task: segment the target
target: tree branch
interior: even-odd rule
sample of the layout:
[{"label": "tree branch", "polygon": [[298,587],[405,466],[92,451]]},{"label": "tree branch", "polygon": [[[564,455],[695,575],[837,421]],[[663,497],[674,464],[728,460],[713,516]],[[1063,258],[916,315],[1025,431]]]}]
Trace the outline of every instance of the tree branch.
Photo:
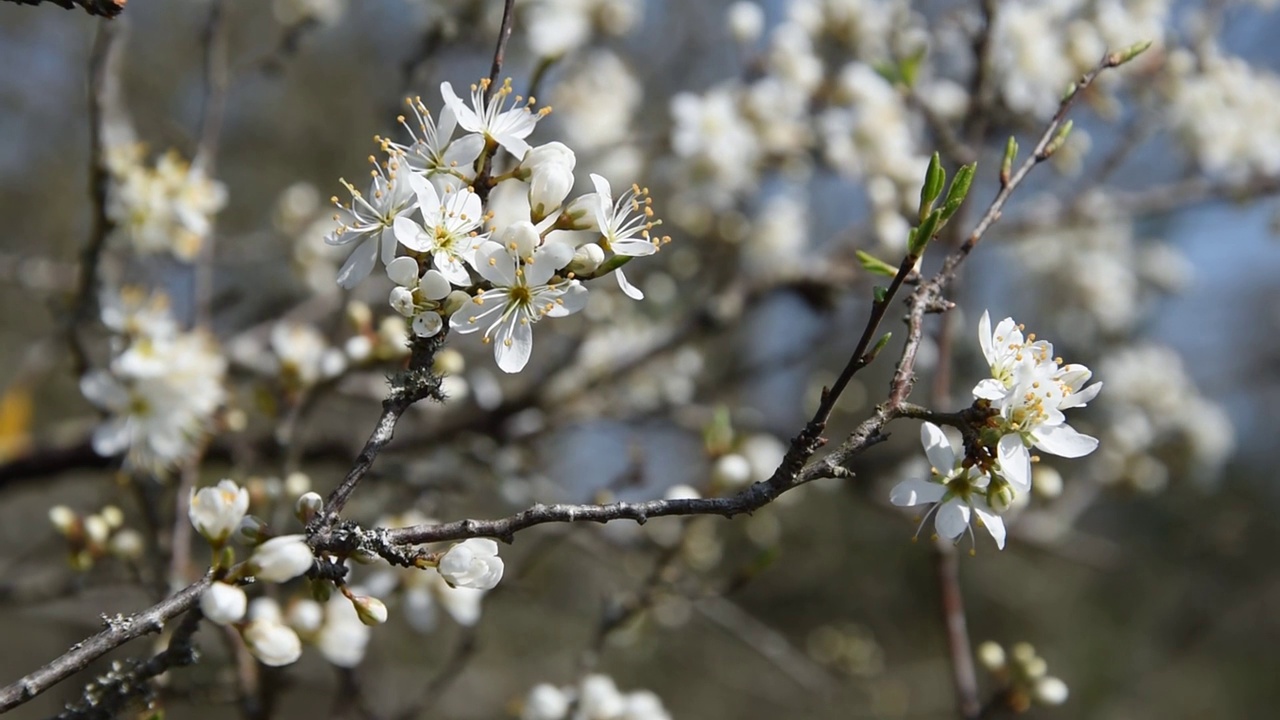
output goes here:
[{"label": "tree branch", "polygon": [[166,622],[194,607],[211,580],[210,574],[152,607],[129,616],[117,616],[105,619],[107,629],[75,645],[65,654],[0,690],[0,714],[24,703],[89,665],[93,661],[120,645],[147,634],[160,632]]},{"label": "tree branch", "polygon": [[125,7],[127,0],[3,0],[21,5],[37,5],[48,3],[70,10],[79,7],[83,9],[90,15],[108,18],[115,18]]}]

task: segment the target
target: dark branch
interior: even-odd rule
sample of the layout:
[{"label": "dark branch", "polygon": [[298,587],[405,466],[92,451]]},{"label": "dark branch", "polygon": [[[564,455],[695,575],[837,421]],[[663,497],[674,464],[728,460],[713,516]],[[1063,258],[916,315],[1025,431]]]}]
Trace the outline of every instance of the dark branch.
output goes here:
[{"label": "dark branch", "polygon": [[10,2],[22,5],[38,5],[46,3],[52,4],[69,10],[78,7],[83,8],[90,15],[108,18],[115,18],[125,7],[127,0],[3,0],[6,2]]},{"label": "dark branch", "polygon": [[160,632],[168,621],[195,606],[201,594],[209,585],[211,576],[207,576],[150,608],[126,617],[118,616],[106,619],[107,629],[77,644],[67,653],[0,690],[0,714],[27,701],[84,668],[109,651],[127,642],[147,634]]}]

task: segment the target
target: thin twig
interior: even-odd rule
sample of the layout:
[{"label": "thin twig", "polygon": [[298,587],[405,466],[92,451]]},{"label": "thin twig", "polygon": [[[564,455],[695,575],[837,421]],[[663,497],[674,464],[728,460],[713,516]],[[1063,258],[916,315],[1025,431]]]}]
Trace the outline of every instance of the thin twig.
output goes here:
[{"label": "thin twig", "polygon": [[211,576],[206,576],[158,604],[127,617],[118,615],[105,620],[107,629],[77,644],[65,654],[0,690],[0,712],[5,712],[27,701],[86,667],[92,662],[111,650],[129,641],[147,634],[160,632],[166,622],[195,606],[201,594],[209,585]]},{"label": "thin twig", "polygon": [[[228,29],[226,0],[212,0],[202,35],[204,46],[204,95],[197,147],[192,163],[192,171],[197,172],[212,180],[214,174],[230,79],[228,56]],[[193,287],[193,307],[196,326],[209,327],[212,309],[214,263],[216,236],[211,218],[209,231],[203,239],[196,263]]]},{"label": "thin twig", "polygon": [[504,0],[504,9],[489,76],[489,85],[487,91],[487,96],[491,95],[494,91],[505,60],[506,47],[509,41],[513,28],[515,0]]},{"label": "thin twig", "polygon": [[91,15],[107,18],[115,18],[125,7],[127,0],[3,0],[21,5],[38,5],[46,3],[52,4],[69,10],[79,6]]},{"label": "thin twig", "polygon": [[973,661],[962,592],[960,587],[958,557],[954,547],[944,542],[937,546],[935,561],[950,664],[958,711],[963,718],[976,718],[980,710],[975,667]]},{"label": "thin twig", "polygon": [[92,317],[97,307],[97,273],[104,246],[115,226],[107,212],[110,177],[106,165],[105,153],[111,112],[108,108],[119,91],[119,70],[126,27],[118,23],[107,23],[99,28],[90,61],[88,118],[90,130],[89,165],[90,206],[92,215],[90,234],[81,253],[72,311],[68,317],[67,336],[76,377],[83,376],[89,367],[88,351],[78,331],[81,325]]}]

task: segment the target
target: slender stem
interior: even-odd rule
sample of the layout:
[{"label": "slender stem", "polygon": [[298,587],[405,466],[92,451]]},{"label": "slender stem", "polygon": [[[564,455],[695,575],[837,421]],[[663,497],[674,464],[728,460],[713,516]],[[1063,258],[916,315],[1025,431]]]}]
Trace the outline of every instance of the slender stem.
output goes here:
[{"label": "slender stem", "polygon": [[947,645],[958,709],[961,717],[968,719],[977,717],[981,709],[978,693],[976,675],[968,632],[963,596],[960,586],[958,556],[954,547],[948,544],[939,544],[935,559],[943,619],[946,631]]},{"label": "slender stem", "polygon": [[505,60],[506,47],[509,41],[513,28],[515,0],[504,0],[504,9],[489,76],[489,84],[486,95],[491,95],[495,88]]},{"label": "slender stem", "polygon": [[88,666],[91,662],[124,643],[147,634],[160,632],[166,622],[195,606],[201,594],[211,581],[211,576],[207,576],[167,599],[147,609],[126,617],[118,616],[106,619],[107,629],[77,644],[65,654],[0,690],[0,713],[5,712],[42,693],[54,685]]},{"label": "slender stem", "polygon": [[105,151],[109,110],[107,106],[118,91],[118,72],[126,27],[121,23],[105,23],[99,27],[90,61],[89,80],[89,106],[88,119],[90,128],[89,179],[92,216],[90,235],[81,253],[75,294],[67,328],[67,337],[76,376],[81,377],[89,368],[88,351],[78,333],[79,325],[93,316],[97,303],[97,273],[106,241],[115,226],[107,211],[107,198],[111,179],[105,164]]},{"label": "slender stem", "polygon": [[[192,169],[211,179],[215,172],[216,161],[230,79],[227,40],[228,29],[226,0],[213,0],[209,8],[209,14],[203,31],[204,53],[204,95],[198,145],[192,164]],[[196,265],[193,286],[193,309],[196,326],[209,326],[213,291],[214,258],[216,236],[212,225],[203,239]]]}]

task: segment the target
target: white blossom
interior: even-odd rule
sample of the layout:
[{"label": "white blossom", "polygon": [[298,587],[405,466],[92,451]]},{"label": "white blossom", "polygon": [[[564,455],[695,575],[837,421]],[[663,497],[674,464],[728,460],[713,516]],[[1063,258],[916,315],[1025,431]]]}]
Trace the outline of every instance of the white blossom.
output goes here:
[{"label": "white blossom", "polygon": [[987,496],[990,478],[973,467],[963,466],[946,434],[936,425],[925,421],[921,429],[921,440],[932,468],[930,480],[907,479],[895,486],[889,498],[894,505],[910,507],[922,504],[931,504],[938,535],[949,540],[956,540],[965,532],[970,530],[971,517],[975,514],[995,540],[999,548],[1003,549],[1005,538],[1004,522],[988,503]]},{"label": "white blossom", "polygon": [[420,173],[428,179],[440,179],[442,188],[455,178],[461,181],[473,177],[475,172],[474,163],[484,146],[484,139],[481,135],[467,134],[455,139],[451,138],[458,124],[452,110],[446,105],[440,112],[438,124],[419,98],[407,101],[416,118],[418,127],[417,132],[401,116],[400,121],[414,141],[408,145],[391,144],[403,153],[407,163],[415,172]]},{"label": "white blossom", "polygon": [[552,282],[557,270],[565,266],[573,256],[573,248],[551,241],[537,247],[538,235],[532,225],[526,221],[507,227],[502,236],[504,244],[488,241],[476,251],[475,267],[481,276],[493,285],[493,289],[482,292],[451,316],[451,327],[465,335],[480,329],[482,321],[488,323],[484,336],[485,342],[494,342],[496,363],[505,373],[519,372],[529,360],[532,347],[532,325],[543,317],[563,317],[585,307],[587,291],[577,280]]},{"label": "white blossom", "polygon": [[530,149],[522,161],[521,166],[529,172],[529,203],[534,221],[539,222],[550,215],[562,205],[574,184],[574,170],[576,159],[573,151],[561,143],[553,142]]},{"label": "white blossom", "polygon": [[498,554],[498,547],[495,541],[485,538],[472,538],[453,546],[439,559],[438,572],[451,586],[487,590],[491,589],[497,585],[503,575],[504,565]]},{"label": "white blossom", "polygon": [[226,625],[238,622],[245,616],[247,605],[247,598],[243,590],[237,586],[221,582],[213,582],[202,594],[200,600],[201,611],[206,618],[218,625]]},{"label": "white blossom", "polygon": [[371,634],[371,628],[362,621],[352,603],[336,592],[324,606],[324,621],[314,640],[317,647],[326,660],[338,667],[349,668],[355,667],[363,660]]},{"label": "white blossom", "polygon": [[[656,225],[646,192],[634,184],[629,190],[615,201],[608,179],[593,173],[590,177],[596,190],[593,214],[597,228],[603,237],[598,241],[603,249],[619,256],[634,257],[648,256],[658,251],[660,239],[650,237],[651,230]],[[643,299],[643,293],[628,282],[619,266],[614,272],[623,292],[632,299]]]},{"label": "white blossom", "polygon": [[514,93],[509,79],[496,89],[490,97],[485,97],[491,84],[487,78],[476,84],[471,85],[471,104],[467,105],[454,91],[450,83],[442,82],[441,91],[446,105],[456,118],[458,125],[468,132],[481,134],[486,140],[502,147],[518,159],[523,158],[529,147],[525,139],[533,130],[543,113],[535,113],[516,95],[509,108],[506,100]]},{"label": "white blossom", "polygon": [[423,220],[420,224],[406,217],[397,217],[394,222],[395,238],[408,249],[427,254],[432,258],[434,268],[454,285],[467,286],[471,284],[471,278],[466,268],[467,263],[472,262],[475,251],[488,235],[475,233],[483,220],[482,203],[478,195],[469,188],[447,191],[442,196],[429,181],[413,173],[407,181],[416,195]]},{"label": "white blossom", "polygon": [[[380,257],[384,266],[396,258],[397,240],[394,228],[397,219],[413,210],[417,199],[409,183],[397,174],[400,159],[398,151],[388,146],[393,153],[383,166],[374,161],[373,177],[367,194],[363,194],[345,180],[341,181],[353,198],[347,206],[338,205],[350,216],[324,239],[328,244],[340,246],[360,242],[339,271],[337,282],[342,288],[351,289],[369,275]],[[336,206],[338,202],[336,197],[332,200]]]},{"label": "white blossom", "polygon": [[559,688],[548,683],[540,683],[532,688],[525,700],[521,712],[521,720],[560,720],[565,717],[570,706],[570,696]]},{"label": "white blossom", "polygon": [[295,631],[277,620],[259,619],[250,622],[241,632],[249,651],[264,665],[275,667],[288,665],[296,661],[301,656],[301,642]]},{"label": "white blossom", "polygon": [[188,510],[189,519],[198,532],[215,545],[222,545],[239,526],[248,509],[250,498],[248,490],[240,487],[231,479],[223,479],[214,487],[203,488],[198,491],[192,490]]},{"label": "white blossom", "polygon": [[282,583],[299,576],[310,570],[314,562],[314,557],[307,543],[305,535],[297,534],[276,537],[266,541],[257,547],[249,559],[250,570],[256,578],[270,582]]}]

